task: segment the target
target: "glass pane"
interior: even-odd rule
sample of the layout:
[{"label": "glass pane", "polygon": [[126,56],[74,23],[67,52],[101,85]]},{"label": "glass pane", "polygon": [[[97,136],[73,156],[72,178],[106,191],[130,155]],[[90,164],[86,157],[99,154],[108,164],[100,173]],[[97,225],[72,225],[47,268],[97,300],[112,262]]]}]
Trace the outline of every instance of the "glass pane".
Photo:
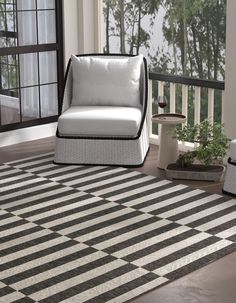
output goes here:
[{"label": "glass pane", "polygon": [[37,53],[32,53],[28,54],[22,54],[18,57],[20,57],[20,81],[21,87],[36,85],[38,85],[38,66]]},{"label": "glass pane", "polygon": [[2,3],[2,1],[0,1],[0,9],[1,13],[3,11],[5,11],[5,5],[6,4]]},{"label": "glass pane", "polygon": [[14,1],[5,1],[1,0],[0,3],[0,10],[3,11],[11,11],[15,10],[15,5],[16,7],[15,3],[12,2]]},{"label": "glass pane", "polygon": [[6,6],[6,11],[12,11],[16,10],[16,6],[15,3],[14,3],[11,1],[7,1]]},{"label": "glass pane", "polygon": [[54,43],[56,43],[56,28],[55,11],[38,11],[38,36],[39,44]]},{"label": "glass pane", "polygon": [[11,88],[17,88],[19,87],[18,76],[18,70],[19,66],[18,61],[18,56],[14,55],[9,55],[8,58],[8,70],[9,76],[8,83],[9,83],[8,87]]},{"label": "glass pane", "polygon": [[37,0],[37,8],[40,9],[55,9],[55,0]]},{"label": "glass pane", "polygon": [[53,85],[46,85],[40,86],[41,106],[41,115],[42,117],[46,117],[56,115],[58,115],[58,102],[57,85],[55,84],[51,84]]},{"label": "glass pane", "polygon": [[6,39],[7,47],[12,47],[17,46],[17,38],[8,38]]},{"label": "glass pane", "polygon": [[5,26],[5,30],[8,32],[6,33],[7,35],[11,34],[11,33],[16,31],[16,13],[12,12],[7,12],[5,16],[6,16],[5,23],[6,21]]},{"label": "glass pane", "polygon": [[6,15],[2,8],[2,5],[0,8],[0,31],[5,31],[6,27],[5,26],[5,21]]},{"label": "glass pane", "polygon": [[36,9],[36,5],[35,0],[17,0],[17,10],[32,10]]},{"label": "glass pane", "polygon": [[5,37],[0,37],[0,48],[3,48],[7,46],[7,41]]},{"label": "glass pane", "polygon": [[0,89],[3,89],[16,88],[19,86],[18,79],[18,57],[15,55],[10,55],[8,56],[1,56],[0,59],[0,69],[1,73],[0,84]]},{"label": "glass pane", "polygon": [[40,80],[40,84],[44,84],[53,82],[57,82],[57,60],[56,51],[51,51],[49,52],[43,52],[39,53],[39,60]]},{"label": "glass pane", "polygon": [[1,124],[3,125],[20,122],[20,105],[18,91],[16,90],[12,90],[10,91],[1,91],[0,98],[0,104],[1,120]]},{"label": "glass pane", "polygon": [[20,46],[24,45],[37,44],[37,40],[36,21],[36,12],[31,11],[29,12],[19,12],[18,15],[18,32],[19,44]]},{"label": "glass pane", "polygon": [[[14,12],[10,12],[0,11],[0,47],[7,47],[16,46],[17,31],[16,20],[16,13]],[[6,7],[2,5],[1,8],[1,9]]]},{"label": "glass pane", "polygon": [[24,121],[31,120],[39,118],[39,91],[38,87],[31,87],[27,88],[21,89],[21,98],[22,116],[22,120]]},{"label": "glass pane", "polygon": [[1,56],[0,61],[0,68],[1,72],[0,87],[2,89],[8,89],[9,85],[8,84],[8,73],[7,60],[8,62],[7,56]]}]

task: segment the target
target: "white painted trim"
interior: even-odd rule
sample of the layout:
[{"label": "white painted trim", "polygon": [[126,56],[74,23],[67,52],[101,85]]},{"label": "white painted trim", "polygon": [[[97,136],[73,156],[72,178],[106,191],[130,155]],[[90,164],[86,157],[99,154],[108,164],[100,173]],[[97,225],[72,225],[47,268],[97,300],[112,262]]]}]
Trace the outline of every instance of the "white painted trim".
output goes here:
[{"label": "white painted trim", "polygon": [[79,46],[78,53],[82,54],[85,53],[93,53],[101,51],[102,47],[101,35],[102,7],[102,2],[99,0],[78,0],[78,32]]},{"label": "white painted trim", "polygon": [[53,123],[26,128],[0,133],[0,147],[7,146],[24,142],[34,140],[40,139],[52,136],[55,136],[57,127],[57,122]]},{"label": "white painted trim", "polygon": [[66,66],[71,54],[78,54],[79,50],[79,46],[81,43],[81,38],[84,36],[81,36],[79,31],[81,20],[79,13],[79,4],[81,0],[79,2],[76,0],[63,0],[63,23],[64,55],[64,65],[66,69]]},{"label": "white painted trim", "polygon": [[236,56],[235,58],[236,50],[236,41],[235,36],[236,20],[235,16],[236,8],[236,0],[227,0],[226,23],[226,63],[225,86],[225,98],[223,98],[223,120],[225,124],[225,129],[226,133],[231,139],[235,139],[236,137],[235,116],[236,118],[236,104],[235,100],[236,92],[235,78],[236,64]]},{"label": "white painted trim", "polygon": [[94,40],[95,52],[101,53],[102,51],[103,53],[103,48],[102,44],[103,38],[103,24],[102,20],[103,16],[103,10],[102,12],[103,7],[103,3],[102,0],[94,0]]}]

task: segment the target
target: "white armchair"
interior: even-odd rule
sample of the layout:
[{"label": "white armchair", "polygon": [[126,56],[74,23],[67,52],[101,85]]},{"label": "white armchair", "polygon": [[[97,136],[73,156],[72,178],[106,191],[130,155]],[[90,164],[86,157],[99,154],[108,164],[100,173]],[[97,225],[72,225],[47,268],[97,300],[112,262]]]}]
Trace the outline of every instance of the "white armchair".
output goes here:
[{"label": "white armchair", "polygon": [[148,87],[147,68],[146,60],[143,56],[113,55],[98,54],[96,55],[86,55],[72,56],[68,64],[61,113],[58,120],[58,126],[56,138],[55,156],[54,163],[73,164],[115,165],[130,166],[142,166],[149,148],[146,120]]}]

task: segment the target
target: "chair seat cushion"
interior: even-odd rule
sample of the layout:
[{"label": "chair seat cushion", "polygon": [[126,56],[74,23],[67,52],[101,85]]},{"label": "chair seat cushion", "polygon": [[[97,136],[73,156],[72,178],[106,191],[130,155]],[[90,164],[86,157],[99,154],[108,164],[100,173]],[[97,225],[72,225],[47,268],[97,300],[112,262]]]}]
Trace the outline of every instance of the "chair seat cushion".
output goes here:
[{"label": "chair seat cushion", "polygon": [[140,108],[125,107],[105,106],[72,106],[67,110],[59,117],[58,124],[59,135],[72,136],[111,137],[134,137],[137,135],[140,125],[142,117],[142,112]]}]

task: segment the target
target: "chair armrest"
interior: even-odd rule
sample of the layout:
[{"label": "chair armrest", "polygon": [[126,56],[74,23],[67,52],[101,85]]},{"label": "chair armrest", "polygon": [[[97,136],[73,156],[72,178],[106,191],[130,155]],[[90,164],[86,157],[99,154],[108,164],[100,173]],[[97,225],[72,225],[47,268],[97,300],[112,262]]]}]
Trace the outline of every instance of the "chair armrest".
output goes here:
[{"label": "chair armrest", "polygon": [[68,109],[71,105],[72,97],[73,87],[73,83],[72,66],[70,62],[69,61],[68,70],[65,79],[64,95],[63,96],[62,109],[60,113],[58,114],[61,114]]}]

